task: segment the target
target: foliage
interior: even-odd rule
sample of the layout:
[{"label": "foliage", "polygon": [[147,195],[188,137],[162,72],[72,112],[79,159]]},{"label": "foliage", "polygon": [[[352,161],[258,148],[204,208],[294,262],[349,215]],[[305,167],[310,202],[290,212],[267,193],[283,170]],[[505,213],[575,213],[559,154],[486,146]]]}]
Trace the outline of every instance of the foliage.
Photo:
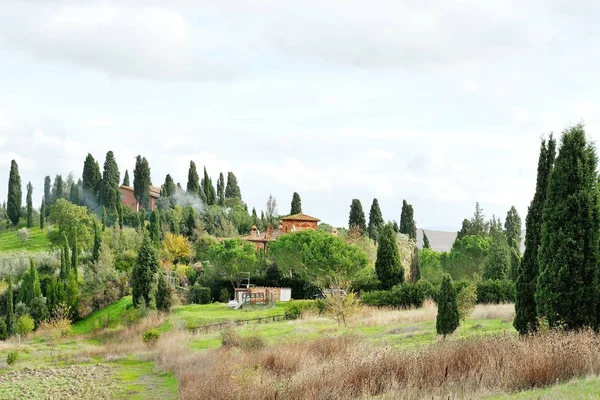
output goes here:
[{"label": "foliage", "polygon": [[6,363],[10,366],[14,365],[18,359],[19,352],[17,351],[19,350],[12,350],[7,353]]},{"label": "foliage", "polygon": [[547,181],[553,166],[555,155],[555,140],[551,135],[547,143],[542,140],[538,164],[536,190],[532,201],[529,207],[526,219],[525,250],[517,274],[514,326],[522,335],[537,330],[537,314],[535,296],[538,273],[538,251],[541,240],[542,213],[547,191]]},{"label": "foliage", "polygon": [[217,180],[217,189],[216,187],[217,193],[217,204],[221,206],[225,206],[225,182],[224,177],[222,172],[221,172],[218,179]]},{"label": "foliage", "polygon": [[249,233],[253,224],[253,220],[252,217],[243,206],[239,205],[235,205],[230,208],[227,216],[229,221],[235,226],[238,233],[241,234],[245,234]]},{"label": "foliage", "polygon": [[379,243],[377,251],[377,259],[375,263],[375,271],[383,289],[389,289],[398,284],[404,282],[404,269],[401,263],[398,247],[396,240],[396,234],[393,229],[392,225],[388,223],[381,230],[379,236]]},{"label": "foliage", "polygon": [[98,199],[100,184],[102,178],[99,165],[92,155],[88,153],[84,163],[84,166],[82,176],[82,182],[84,198],[84,204],[90,206],[91,204],[95,208],[97,207],[96,202]]},{"label": "foliage", "polygon": [[467,236],[487,236],[490,228],[489,223],[485,220],[485,216],[483,210],[477,201],[475,209],[473,216],[470,220],[464,219],[461,230],[457,234],[457,240],[463,238]]},{"label": "foliage", "polygon": [[357,313],[360,308],[360,302],[356,294],[352,292],[345,294],[338,292],[331,292],[326,294],[323,300],[325,313],[335,320],[340,326],[342,323],[347,326],[347,318]]},{"label": "foliage", "polygon": [[35,327],[39,327],[40,323],[47,319],[49,315],[48,309],[46,305],[46,298],[40,295],[31,300],[29,307],[29,311],[31,316],[34,320],[35,324]]},{"label": "foliage", "polygon": [[568,329],[579,329],[585,327],[596,327],[598,320],[598,274],[600,227],[598,196],[597,156],[593,145],[587,142],[583,125],[577,125],[563,131],[560,149],[554,167],[549,176],[547,196],[543,211],[542,235],[538,258],[539,262],[539,273],[536,297],[538,316],[547,318],[550,327],[563,326]]},{"label": "foliage", "polygon": [[103,175],[100,185],[100,191],[99,195],[101,203],[107,210],[113,210],[121,200],[120,198],[119,181],[120,176],[117,164],[114,155],[112,151],[108,151],[105,159]]},{"label": "foliage", "polygon": [[21,315],[17,320],[15,326],[15,333],[22,336],[25,336],[33,331],[35,327],[35,323],[32,317],[28,315]]},{"label": "foliage", "polygon": [[441,284],[442,279],[444,271],[443,271],[441,263],[441,253],[427,248],[422,248],[418,253],[421,272],[422,278],[433,283],[437,285]]},{"label": "foliage", "polygon": [[160,333],[158,330],[154,329],[149,329],[144,332],[144,333],[142,337],[142,341],[150,348],[151,348],[155,347],[160,337]]},{"label": "foliage", "polygon": [[155,209],[150,216],[150,220],[149,231],[150,237],[154,245],[157,246],[160,244],[161,236],[160,217],[158,209]]},{"label": "foliage", "polygon": [[423,230],[422,229],[423,241],[423,249],[431,249],[431,246],[427,235],[425,231]]},{"label": "foliage", "polygon": [[515,284],[509,280],[485,280],[477,283],[477,303],[484,304],[491,304],[515,302]]},{"label": "foliage", "polygon": [[153,288],[155,284],[155,278],[159,268],[159,264],[155,249],[148,235],[144,235],[143,242],[138,254],[138,260],[132,272],[131,284],[132,290],[133,302],[135,307],[150,307]]},{"label": "foliage", "polygon": [[375,291],[366,292],[361,295],[362,302],[367,305],[381,307],[386,306],[398,308],[403,308],[422,307],[424,300],[429,297],[435,296],[434,291],[428,284],[419,282],[415,284],[411,283],[407,283],[395,286],[391,290]]},{"label": "foliage", "polygon": [[29,232],[28,228],[24,227],[17,231],[17,236],[21,246],[24,246],[29,236]]},{"label": "foliage", "polygon": [[6,323],[3,319],[0,319],[0,340],[5,341],[3,340],[7,340],[8,336],[8,333]]},{"label": "foliage", "polygon": [[222,288],[219,293],[219,302],[224,303],[228,303],[231,298],[229,291],[227,288]]},{"label": "foliage", "polygon": [[286,320],[294,320],[304,318],[307,314],[311,313],[316,314],[321,314],[321,310],[323,309],[323,305],[319,306],[319,300],[293,300],[287,304],[286,308],[284,312],[284,316]]},{"label": "foliage", "polygon": [[[211,290],[207,287],[203,287],[199,285],[195,284],[189,288],[188,301],[191,304],[209,304],[211,301]],[[227,291],[227,300],[221,302],[227,302],[229,298],[229,294]]]},{"label": "foliage", "polygon": [[300,195],[296,192],[294,192],[293,195],[291,203],[290,215],[294,215],[297,214],[302,213],[302,208]]},{"label": "foliage", "polygon": [[475,285],[471,284],[465,286],[459,290],[456,298],[459,316],[459,319],[464,323],[466,320],[472,313],[475,307],[477,300],[477,289]]},{"label": "foliage", "polygon": [[188,172],[188,176],[187,187],[186,189],[188,194],[193,194],[191,195],[199,196],[200,190],[199,178],[195,162],[190,160],[190,164]]},{"label": "foliage", "polygon": [[410,267],[410,281],[414,283],[420,280],[421,278],[420,266],[419,255],[419,251],[416,245],[413,248],[413,250]]},{"label": "foliage", "polygon": [[[354,228],[347,231],[343,231],[340,236],[347,244],[356,246],[362,249],[367,257],[368,261],[368,265],[373,268],[374,267],[377,255],[377,246],[374,241],[367,236],[361,234],[360,230],[358,228]],[[324,232],[328,232],[325,229],[318,229]],[[318,227],[320,228],[323,224]]]},{"label": "foliage", "polygon": [[453,333],[459,324],[459,313],[457,304],[456,293],[450,276],[446,274],[443,279],[437,301],[438,307],[438,311],[436,321],[436,330],[438,334],[442,334],[444,337],[448,334]]},{"label": "foliage", "polygon": [[130,186],[130,179],[129,174],[127,168],[124,175],[124,178],[122,184],[124,186]]},{"label": "foliage", "polygon": [[406,235],[411,239],[416,240],[417,232],[416,223],[414,219],[414,211],[412,205],[408,204],[406,200],[403,200],[403,204],[402,208],[399,228],[399,232]]},{"label": "foliage", "polygon": [[350,230],[355,227],[363,234],[367,234],[367,229],[365,216],[362,205],[359,199],[353,199],[350,208],[349,221],[348,226]]},{"label": "foliage", "polygon": [[442,253],[440,260],[443,268],[445,272],[449,273],[454,280],[469,279],[476,279],[482,275],[484,261],[488,254],[492,238],[480,236],[465,236],[459,239],[456,239],[450,252]]},{"label": "foliage", "polygon": [[167,233],[164,240],[162,244],[162,254],[170,261],[176,264],[182,262],[189,262],[191,255],[191,247],[189,243],[186,238],[181,235],[175,235],[171,233]]},{"label": "foliage", "polygon": [[506,233],[507,242],[511,250],[510,255],[511,259],[510,262],[509,277],[512,281],[517,279],[517,272],[521,259],[522,224],[521,219],[515,207],[513,205],[507,213],[504,226]]},{"label": "foliage", "polygon": [[159,271],[157,280],[158,280],[156,296],[156,306],[158,310],[166,312],[170,311],[172,304],[172,295],[173,290],[171,286],[167,285],[165,277],[163,273]]},{"label": "foliage", "polygon": [[7,301],[6,302],[6,324],[7,330],[9,337],[14,331],[14,326],[15,322],[14,319],[13,296],[13,283],[12,276],[8,275],[8,288],[6,294]]},{"label": "foliage", "polygon": [[239,288],[242,278],[248,274],[252,275],[257,267],[257,260],[255,248],[251,243],[238,239],[229,239],[217,244],[209,249],[209,259],[211,263],[215,268],[218,274],[225,279],[229,280],[235,288]]},{"label": "foliage", "polygon": [[54,222],[54,229],[48,232],[48,236],[53,245],[61,247],[64,243],[65,234],[69,243],[71,246],[77,237],[81,248],[87,248],[91,238],[91,232],[93,232],[95,219],[88,211],[85,207],[75,205],[64,199],[58,199],[52,208],[50,215],[51,220]]},{"label": "foliage", "polygon": [[202,179],[200,184],[201,188],[201,197],[207,205],[216,205],[217,201],[215,188],[212,182],[212,180],[209,176],[207,172],[206,167],[204,167],[204,176]]},{"label": "foliage", "polygon": [[368,265],[368,260],[363,250],[356,246],[345,243],[341,238],[319,231],[305,230],[284,235],[271,244],[270,253],[273,260],[284,274],[291,272],[302,278],[314,283],[321,287],[328,287],[333,281],[342,282],[351,282],[359,272]]},{"label": "foliage", "polygon": [[228,172],[227,180],[227,184],[225,190],[225,199],[237,199],[242,200],[241,191],[237,181],[237,178],[233,172]]},{"label": "foliage", "polygon": [[490,235],[491,241],[487,256],[485,258],[483,270],[483,279],[504,279],[508,277],[508,274],[511,260],[510,256],[511,252],[505,233],[502,231],[497,231]]},{"label": "foliage", "polygon": [[146,210],[149,208],[150,196],[150,187],[152,183],[151,180],[149,163],[145,157],[138,155],[136,158],[136,164],[133,173],[134,177],[133,181],[134,193],[137,202]]},{"label": "foliage", "polygon": [[31,184],[31,182],[29,182],[27,186],[26,205],[26,220],[27,220],[26,224],[27,228],[32,228],[33,226],[33,213],[32,194],[33,188]]},{"label": "foliage", "polygon": [[369,221],[367,230],[369,238],[377,242],[378,240],[379,233],[383,226],[384,222],[379,204],[376,198],[373,201],[369,214]]},{"label": "foliage", "polygon": [[8,219],[16,226],[19,222],[21,211],[22,196],[21,179],[19,173],[18,166],[15,160],[12,160],[10,170],[8,184],[8,189],[7,204],[6,208]]},{"label": "foliage", "polygon": [[45,226],[46,208],[45,199],[43,198],[41,202],[40,211],[40,218],[39,222],[40,230],[43,230]]}]

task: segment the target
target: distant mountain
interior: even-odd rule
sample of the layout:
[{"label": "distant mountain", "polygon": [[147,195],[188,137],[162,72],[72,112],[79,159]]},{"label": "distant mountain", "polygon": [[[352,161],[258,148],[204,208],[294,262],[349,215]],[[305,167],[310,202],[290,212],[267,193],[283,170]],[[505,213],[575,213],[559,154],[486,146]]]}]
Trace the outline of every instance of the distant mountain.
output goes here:
[{"label": "distant mountain", "polygon": [[[432,249],[438,251],[450,251],[451,247],[455,240],[457,235],[457,231],[442,231],[425,229],[428,238]],[[417,233],[417,243],[419,248],[423,248],[423,239],[422,230],[418,228]]]}]

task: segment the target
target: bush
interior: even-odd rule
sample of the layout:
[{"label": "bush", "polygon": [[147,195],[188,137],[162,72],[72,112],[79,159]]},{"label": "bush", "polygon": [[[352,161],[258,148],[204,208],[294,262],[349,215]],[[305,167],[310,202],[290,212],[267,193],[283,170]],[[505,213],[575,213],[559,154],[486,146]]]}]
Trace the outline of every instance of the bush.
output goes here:
[{"label": "bush", "polygon": [[226,288],[222,288],[220,291],[219,296],[219,301],[223,303],[228,303],[230,299],[230,295],[228,290]]},{"label": "bush", "polygon": [[18,352],[17,350],[13,350],[9,352],[8,352],[6,361],[9,366],[12,366],[17,361],[18,357]]},{"label": "bush", "polygon": [[476,289],[475,285],[471,284],[470,285],[463,287],[458,293],[456,298],[459,316],[459,319],[464,322],[472,313],[475,307],[477,296]]},{"label": "bush", "polygon": [[504,280],[487,280],[477,283],[477,304],[494,304],[499,303],[514,302],[516,297],[516,290],[515,285],[512,281]]},{"label": "bush", "polygon": [[160,337],[160,333],[155,329],[149,329],[145,331],[143,335],[142,340],[146,345],[146,346],[150,348],[155,347]]},{"label": "bush", "polygon": [[247,336],[242,337],[241,340],[240,347],[245,350],[259,350],[265,347],[265,343],[262,337],[255,333],[254,334]]},{"label": "bush", "polygon": [[15,327],[15,331],[18,335],[22,335],[24,336],[30,333],[34,330],[35,325],[34,321],[32,317],[28,315],[23,315],[17,319]]},{"label": "bush", "polygon": [[0,318],[0,340],[6,340],[8,337],[7,327],[4,318]]},{"label": "bush", "polygon": [[428,298],[431,294],[432,290],[430,286],[424,283],[418,283],[414,284],[410,283],[403,283],[405,284],[398,285],[387,291],[375,291],[364,293],[361,298],[363,303],[364,304],[372,306],[388,306],[400,308],[422,307],[422,306],[427,294]]},{"label": "bush", "polygon": [[307,300],[292,300],[287,306],[284,315],[286,320],[294,320],[305,317],[307,313],[311,312],[320,314],[325,310],[325,306],[323,301]]},{"label": "bush", "polygon": [[222,347],[237,347],[241,344],[241,339],[239,335],[231,323],[221,330],[221,343]]},{"label": "bush", "polygon": [[199,286],[201,285],[194,285],[189,288],[188,302],[192,304],[209,304],[211,300],[211,292],[210,288]]}]

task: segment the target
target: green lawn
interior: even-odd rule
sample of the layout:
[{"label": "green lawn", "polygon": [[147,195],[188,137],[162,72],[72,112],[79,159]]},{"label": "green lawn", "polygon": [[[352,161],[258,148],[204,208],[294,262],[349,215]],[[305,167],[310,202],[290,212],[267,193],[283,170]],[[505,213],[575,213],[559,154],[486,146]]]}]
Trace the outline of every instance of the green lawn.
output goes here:
[{"label": "green lawn", "polygon": [[117,327],[122,320],[122,317],[125,312],[132,309],[133,305],[131,296],[127,296],[114,303],[90,315],[84,319],[76,323],[72,327],[72,334],[86,334],[92,332],[98,323],[102,323],[108,317],[109,322],[108,327],[113,328]]},{"label": "green lawn", "polygon": [[205,305],[190,305],[178,306],[173,308],[173,319],[183,321],[187,327],[195,327],[222,322],[242,320],[280,315],[284,314],[287,303],[278,303],[272,306],[253,306],[235,310],[228,308],[226,304],[222,303],[214,303]]},{"label": "green lawn", "polygon": [[0,252],[9,251],[17,251],[21,250],[28,251],[45,251],[50,249],[50,243],[47,236],[48,229],[47,227],[42,231],[39,226],[35,226],[29,229],[29,235],[25,243],[21,243],[18,237],[17,231],[23,227],[23,223],[21,223],[16,228],[12,228],[7,231],[0,232]]},{"label": "green lawn", "polygon": [[600,398],[600,377],[588,377],[573,380],[566,383],[556,385],[541,389],[529,390],[511,394],[487,397],[491,400],[505,400],[548,399],[571,399],[578,400]]}]

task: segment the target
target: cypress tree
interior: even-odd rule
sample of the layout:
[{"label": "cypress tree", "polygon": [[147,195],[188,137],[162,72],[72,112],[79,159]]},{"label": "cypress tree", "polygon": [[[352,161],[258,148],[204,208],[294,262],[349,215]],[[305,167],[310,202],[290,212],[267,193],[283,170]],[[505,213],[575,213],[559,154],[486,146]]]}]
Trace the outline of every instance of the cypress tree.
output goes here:
[{"label": "cypress tree", "polygon": [[192,207],[188,207],[188,211],[186,219],[186,225],[187,237],[191,239],[193,236],[195,231],[196,225],[196,220],[195,211]]},{"label": "cypress tree", "polygon": [[257,214],[256,210],[253,206],[252,213],[253,226],[259,227],[260,223],[260,221]]},{"label": "cypress tree", "polygon": [[542,214],[542,230],[541,243],[538,256],[539,264],[538,284],[535,297],[539,317],[546,317],[550,327],[563,326],[567,329],[577,329],[588,326],[593,327],[597,326],[599,241],[600,237],[600,224],[597,187],[598,177],[596,172],[597,158],[594,147],[587,143],[583,125],[579,124],[563,131],[560,150],[548,180],[547,196]]},{"label": "cypress tree", "polygon": [[225,190],[225,199],[232,199],[236,198],[242,201],[241,191],[237,181],[237,178],[233,172],[228,172],[227,184]]},{"label": "cypress tree", "polygon": [[204,174],[203,178],[201,182],[201,187],[203,195],[202,197],[206,202],[207,205],[212,205],[216,204],[216,194],[215,189],[210,178],[207,173],[206,167],[204,167]]},{"label": "cypress tree", "polygon": [[[489,250],[484,262],[483,275],[483,279],[500,280],[506,279],[509,269],[510,261],[510,253],[511,251],[506,239],[506,235],[500,226],[492,229],[491,237],[492,239]],[[493,228],[496,224],[494,222],[492,226]]]},{"label": "cypress tree", "polygon": [[136,163],[134,171],[133,188],[134,186],[134,196],[137,202],[142,208],[147,209],[149,208],[150,196],[151,176],[149,164],[146,158],[138,155],[136,159]]},{"label": "cypress tree", "polygon": [[301,199],[299,194],[297,192],[293,192],[293,197],[291,203],[291,208],[290,215],[293,215],[302,213]]},{"label": "cypress tree", "polygon": [[160,218],[158,214],[158,210],[154,210],[151,215],[150,219],[150,223],[149,227],[150,231],[150,236],[155,246],[158,246],[160,243],[161,230],[160,229]]},{"label": "cypress tree", "polygon": [[85,160],[84,165],[82,176],[82,182],[84,198],[85,199],[94,203],[98,200],[98,196],[100,184],[102,177],[99,164],[89,152]]},{"label": "cypress tree", "polygon": [[190,166],[188,172],[188,177],[187,186],[186,190],[188,194],[192,194],[196,196],[200,196],[200,191],[199,176],[197,172],[196,165],[194,161],[190,161]]},{"label": "cypress tree", "polygon": [[107,214],[106,209],[103,205],[101,213],[102,212],[101,216],[102,230],[104,232],[106,228],[107,224]]},{"label": "cypress tree", "polygon": [[123,206],[121,202],[119,202],[117,206],[117,213],[119,221],[119,226],[121,230],[124,228],[124,221],[123,210]]},{"label": "cypress tree", "polygon": [[31,184],[31,182],[29,182],[27,186],[26,204],[27,210],[26,209],[27,221],[27,228],[29,228],[33,227],[33,213],[32,194],[33,188]]},{"label": "cypress tree", "polygon": [[62,175],[58,174],[55,176],[54,183],[52,189],[52,195],[54,202],[59,199],[64,197],[64,184],[63,180]]},{"label": "cypress tree", "polygon": [[19,173],[18,166],[15,160],[11,160],[11,166],[9,175],[8,188],[7,215],[12,224],[16,226],[18,224],[20,217],[22,200],[22,196],[21,179]]},{"label": "cypress tree", "polygon": [[521,219],[515,207],[513,205],[507,214],[504,226],[506,233],[506,239],[511,251],[511,258],[509,276],[511,280],[516,280],[517,276],[517,272],[521,259],[522,222]]},{"label": "cypress tree", "polygon": [[45,211],[46,213],[45,206],[45,199],[43,198],[41,203],[40,212],[40,229],[43,230],[45,226]]},{"label": "cypress tree", "polygon": [[442,334],[444,338],[448,334],[453,333],[459,324],[459,316],[456,298],[456,292],[452,284],[452,280],[448,274],[445,274],[443,278],[438,298],[438,311],[436,321],[436,330],[438,334]]},{"label": "cypress tree", "polygon": [[74,204],[79,205],[81,204],[79,190],[80,192],[80,183],[76,184],[71,185],[69,198],[70,202]]},{"label": "cypress tree", "polygon": [[360,200],[356,199],[353,199],[351,204],[349,218],[349,229],[355,228],[359,229],[362,234],[367,233],[365,215]]},{"label": "cypress tree", "polygon": [[413,247],[413,251],[411,259],[410,276],[410,282],[415,283],[420,280],[421,276],[418,249],[416,245]]},{"label": "cypress tree", "polygon": [[266,219],[264,213],[265,212],[261,210],[260,224],[260,228],[258,229],[265,230],[266,228]]},{"label": "cypress tree", "polygon": [[173,196],[176,192],[176,186],[170,174],[166,174],[165,181],[163,186],[164,194],[165,196],[169,197]]},{"label": "cypress tree", "polygon": [[9,336],[14,333],[14,317],[13,294],[13,284],[12,277],[10,274],[8,277],[8,287],[6,295],[6,321],[7,331]]},{"label": "cypress tree", "polygon": [[118,166],[112,151],[108,151],[106,155],[102,179],[100,187],[100,199],[103,206],[112,211],[117,206],[117,202],[120,201],[119,179],[120,177]]},{"label": "cypress tree", "polygon": [[101,233],[97,223],[95,221],[94,226],[94,240],[93,244],[92,261],[96,263],[99,259],[101,243]]},{"label": "cypress tree", "polygon": [[395,233],[400,233],[399,225],[398,225],[397,221],[393,221],[392,224],[393,228]]},{"label": "cypress tree", "polygon": [[425,231],[423,230],[422,229],[423,239],[423,248],[425,249],[429,249],[431,248],[430,243]]},{"label": "cypress tree", "polygon": [[69,278],[70,274],[71,266],[71,261],[69,245],[66,235],[64,237],[63,253],[64,257],[64,273],[61,269],[61,273],[65,280]]},{"label": "cypress tree", "polygon": [[77,281],[78,273],[78,267],[79,263],[78,254],[78,245],[77,230],[75,230],[75,232],[72,249],[71,264],[71,271],[70,275],[74,276]]},{"label": "cypress tree", "polygon": [[26,292],[24,299],[24,303],[29,306],[32,300],[37,297],[42,295],[40,283],[38,273],[36,268],[35,263],[31,257],[30,259],[29,279],[28,281],[31,286]]},{"label": "cypress tree", "polygon": [[376,198],[373,201],[369,214],[368,232],[368,236],[377,243],[379,231],[384,224],[384,222],[379,204]]},{"label": "cypress tree", "polygon": [[157,275],[158,280],[156,298],[156,306],[158,310],[166,312],[170,311],[172,305],[171,290],[167,285],[165,277],[163,272],[159,271]]},{"label": "cypress tree", "polygon": [[223,206],[225,205],[225,182],[223,173],[221,172],[217,181],[217,201],[218,205]]},{"label": "cypress tree", "polygon": [[412,205],[408,204],[406,200],[403,200],[403,204],[401,213],[400,224],[399,228],[401,233],[407,235],[410,239],[416,240],[417,235],[417,231],[416,224],[414,220],[414,211]]},{"label": "cypress tree", "polygon": [[122,185],[125,186],[130,187],[130,180],[128,170],[125,171],[123,182]]},{"label": "cypress tree", "polygon": [[51,180],[50,176],[45,176],[44,181],[44,193],[43,200],[45,201],[46,205],[45,209],[46,215],[47,217],[49,214],[49,207],[52,203],[51,198]]},{"label": "cypress tree", "polygon": [[375,270],[378,278],[381,284],[382,289],[389,289],[396,285],[404,282],[404,269],[401,263],[399,251],[395,233],[391,224],[384,225],[380,232],[375,265]]},{"label": "cypress tree", "polygon": [[135,307],[146,306],[150,305],[152,287],[156,278],[156,274],[159,269],[159,263],[155,248],[149,236],[150,235],[144,234],[144,238],[140,249],[138,252],[138,258],[132,272],[132,279],[131,283],[132,289],[132,298]]}]

